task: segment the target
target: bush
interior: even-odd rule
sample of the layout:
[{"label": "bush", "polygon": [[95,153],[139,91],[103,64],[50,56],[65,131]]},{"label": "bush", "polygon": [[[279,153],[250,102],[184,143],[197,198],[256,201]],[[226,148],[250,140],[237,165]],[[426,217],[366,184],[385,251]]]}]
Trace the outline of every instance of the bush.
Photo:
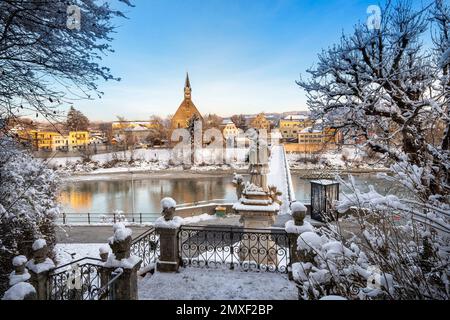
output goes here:
[{"label": "bush", "polygon": [[59,208],[57,202],[59,179],[58,175],[52,170],[48,168],[45,162],[35,159],[28,153],[19,149],[17,144],[6,138],[0,138],[0,174],[1,178],[0,191],[0,293],[7,289],[8,276],[12,269],[11,261],[14,256],[21,254],[30,257],[32,243],[39,238],[45,239],[51,250],[56,242],[55,232],[55,220],[59,214]]}]

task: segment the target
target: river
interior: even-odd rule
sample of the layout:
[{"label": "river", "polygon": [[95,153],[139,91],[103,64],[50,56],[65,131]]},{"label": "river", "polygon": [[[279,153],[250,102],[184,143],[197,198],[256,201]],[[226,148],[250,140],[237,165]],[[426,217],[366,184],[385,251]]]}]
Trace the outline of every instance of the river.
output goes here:
[{"label": "river", "polygon": [[[205,201],[232,202],[237,201],[231,175],[221,176],[208,176],[202,175],[198,177],[192,176],[185,178],[174,173],[169,176],[149,177],[142,176],[131,179],[131,176],[126,175],[120,179],[109,179],[103,176],[98,179],[80,180],[70,180],[65,182],[60,198],[64,212],[71,215],[89,213],[96,215],[111,213],[118,211],[122,211],[128,214],[133,213],[151,214],[158,217],[160,210],[160,200],[164,197],[170,196],[176,200],[178,204],[187,204]],[[364,174],[355,176],[356,185],[363,190],[368,190],[371,184],[382,194],[401,194],[399,187],[393,187],[391,183],[370,174]],[[294,173],[292,177],[297,200],[310,203],[310,181],[301,178]],[[350,191],[344,186],[340,187],[341,193]]]}]

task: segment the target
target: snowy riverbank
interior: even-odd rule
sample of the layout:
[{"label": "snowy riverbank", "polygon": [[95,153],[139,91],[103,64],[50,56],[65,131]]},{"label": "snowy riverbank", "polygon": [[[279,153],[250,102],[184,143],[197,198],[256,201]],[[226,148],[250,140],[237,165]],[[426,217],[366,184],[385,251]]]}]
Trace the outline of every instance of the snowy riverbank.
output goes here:
[{"label": "snowy riverbank", "polygon": [[[248,151],[247,149],[230,149],[224,150],[225,163],[221,165],[217,159],[222,158],[219,150],[203,149],[200,156],[200,164],[189,166],[177,164],[173,161],[173,152],[169,149],[140,149],[133,151],[108,153],[94,155],[87,159],[81,157],[59,157],[44,159],[51,167],[56,169],[69,180],[112,179],[122,179],[131,175],[137,178],[141,176],[146,178],[150,174],[156,178],[168,178],[172,177],[190,178],[215,175],[221,176],[231,174],[235,172],[244,173],[249,166],[245,161]],[[352,147],[345,147],[340,150],[332,150],[319,154],[309,155],[294,153],[287,153],[287,158],[291,172],[313,178],[319,170],[321,174],[325,171],[332,175],[336,172],[357,174],[361,173],[382,172],[387,170],[381,163],[369,163],[364,152]]]},{"label": "snowy riverbank", "polygon": [[[246,169],[247,165],[245,161],[248,151],[247,149],[232,149],[222,150],[203,149],[196,157],[197,160],[196,165],[183,165],[174,160],[176,157],[173,151],[169,149],[141,149],[132,151],[108,153],[93,155],[87,159],[81,157],[58,157],[42,159],[52,167],[67,175],[77,176],[88,175],[100,175],[154,173],[162,173],[166,174],[175,173],[204,173],[219,172],[230,173]],[[221,163],[224,162],[220,159],[225,159],[225,163]]]}]

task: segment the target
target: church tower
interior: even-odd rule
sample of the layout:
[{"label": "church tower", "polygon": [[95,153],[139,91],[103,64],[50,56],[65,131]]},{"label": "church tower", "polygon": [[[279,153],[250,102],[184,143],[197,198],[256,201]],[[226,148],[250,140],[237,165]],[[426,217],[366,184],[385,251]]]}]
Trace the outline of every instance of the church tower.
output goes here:
[{"label": "church tower", "polygon": [[192,90],[188,73],[187,72],[186,77],[184,91],[184,99],[176,112],[172,118],[171,122],[171,126],[172,130],[184,128],[188,127],[189,120],[195,115],[201,120],[204,121],[200,113],[192,101],[191,96]]}]

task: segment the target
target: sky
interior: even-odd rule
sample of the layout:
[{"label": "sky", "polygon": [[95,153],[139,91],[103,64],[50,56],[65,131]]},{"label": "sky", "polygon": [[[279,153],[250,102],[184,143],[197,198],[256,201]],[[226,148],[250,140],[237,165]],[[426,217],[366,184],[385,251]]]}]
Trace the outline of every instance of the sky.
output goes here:
[{"label": "sky", "polygon": [[99,89],[105,93],[102,99],[77,102],[75,106],[93,120],[111,121],[122,115],[129,120],[147,120],[152,115],[166,116],[174,113],[182,101],[185,76],[189,72],[192,88],[192,99],[202,114],[215,113],[223,117],[244,113],[299,111],[307,109],[305,94],[294,82],[302,76],[307,76],[306,70],[315,64],[318,53],[338,40],[343,31],[348,33],[357,22],[367,20],[367,6],[379,3],[374,0],[133,0],[134,9],[121,5],[129,19],[116,19],[117,30],[112,43],[115,52],[104,58],[103,64],[111,68],[113,75],[121,78],[121,82],[99,82]]}]

